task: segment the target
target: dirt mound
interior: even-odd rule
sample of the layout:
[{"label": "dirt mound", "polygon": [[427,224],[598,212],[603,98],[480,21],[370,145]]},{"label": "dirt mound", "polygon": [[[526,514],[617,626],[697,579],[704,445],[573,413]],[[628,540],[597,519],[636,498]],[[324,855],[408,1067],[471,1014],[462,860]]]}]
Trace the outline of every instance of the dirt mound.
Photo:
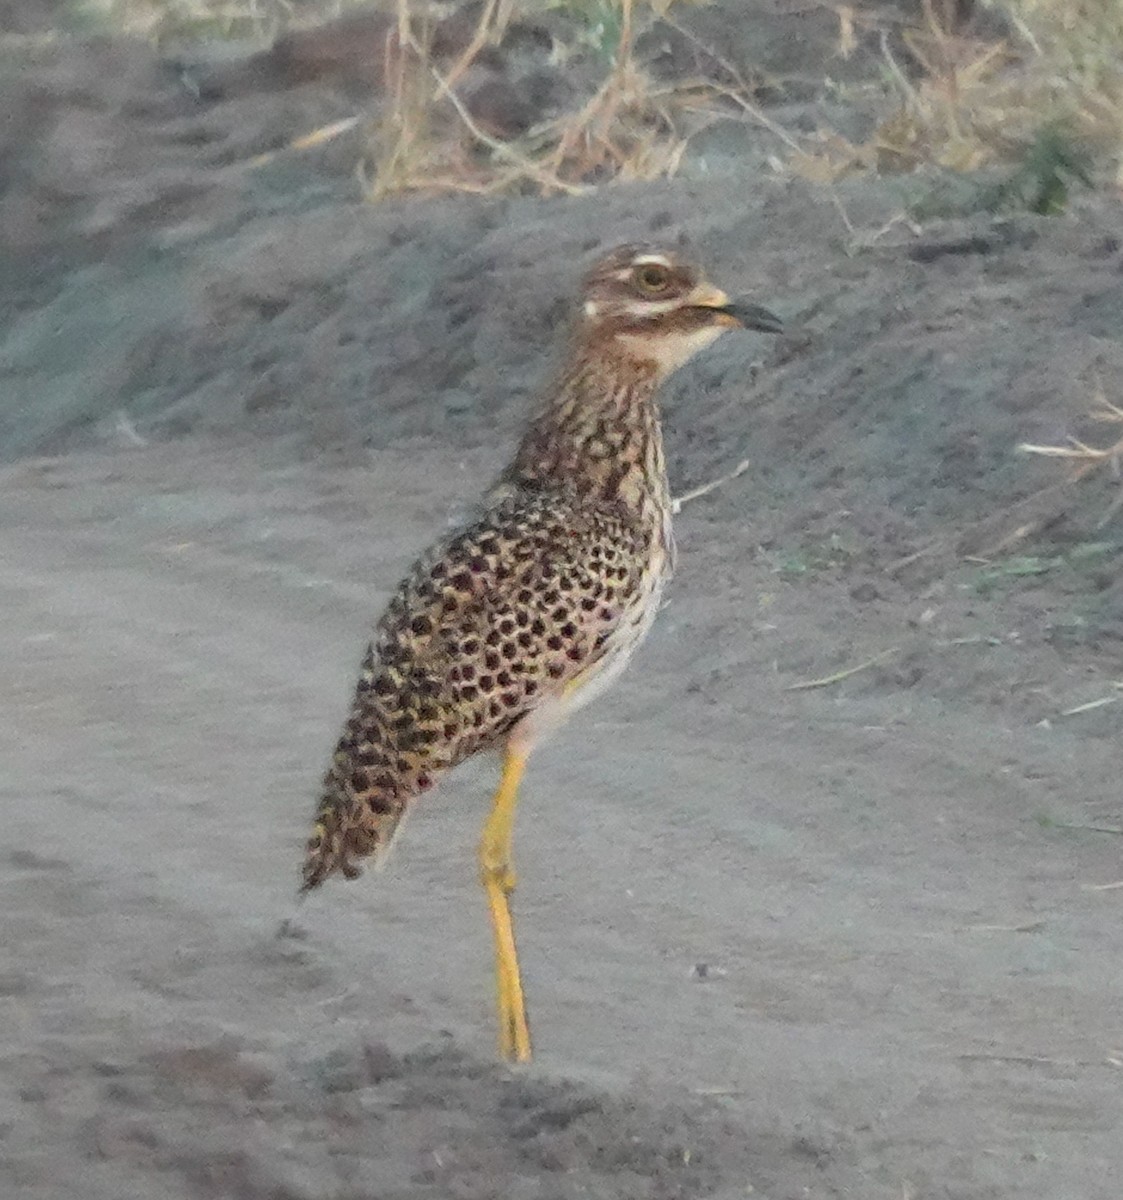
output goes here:
[{"label": "dirt mound", "polygon": [[[77,1139],[88,1149],[89,1165],[69,1182],[91,1198],[128,1195],[235,1195],[250,1200],[455,1197],[471,1200],[495,1197],[611,1197],[615,1200],[681,1200],[726,1194],[722,1181],[737,1177],[762,1180],[772,1148],[750,1144],[714,1102],[668,1104],[634,1097],[623,1099],[572,1082],[512,1075],[448,1047],[396,1054],[379,1044],[342,1048],[284,1063],[227,1037],[217,1042],[155,1047],[134,1060],[89,1056],[84,1061],[58,1062],[24,1089],[66,1098],[67,1117],[51,1131],[26,1128],[12,1150],[16,1158],[38,1135]],[[788,1155],[813,1179],[813,1150],[794,1141]],[[35,1168],[23,1162],[23,1195],[37,1195]]]},{"label": "dirt mound", "polygon": [[[514,433],[541,381],[582,261],[606,243],[638,236],[689,240],[699,258],[722,263],[721,276],[783,312],[791,332],[776,348],[731,338],[677,381],[666,398],[674,469],[682,481],[704,478],[745,455],[759,463],[761,491],[786,507],[793,528],[831,507],[896,513],[904,555],[909,537],[928,536],[940,522],[964,526],[1023,502],[1057,471],[1014,454],[1019,441],[1056,441],[1090,405],[1097,379],[1111,394],[1123,371],[1123,338],[1117,326],[1123,222],[1115,204],[1090,205],[1068,217],[935,223],[919,238],[906,233],[853,252],[837,201],[806,185],[724,180],[612,189],[587,200],[395,202],[373,207],[338,202],[253,218],[175,248],[135,247],[128,262],[91,266],[47,303],[26,309],[7,325],[8,403],[0,427],[9,454],[79,446],[124,413],[145,437],[200,431],[297,434],[312,445],[386,446],[403,437],[434,433],[474,442]],[[875,231],[897,203],[892,187],[863,183],[839,192],[843,206]],[[68,353],[46,352],[60,325],[68,329]],[[972,551],[1003,536],[987,528]],[[62,391],[69,398],[56,408],[43,400]],[[1102,491],[1089,489],[1091,504],[1105,504]]]},{"label": "dirt mound", "polygon": [[[1018,457],[1018,442],[1056,442],[1076,430],[1098,387],[1117,395],[1123,366],[1120,206],[1110,198],[1083,200],[1062,218],[973,216],[911,224],[904,211],[925,181],[852,180],[828,190],[756,171],[768,151],[761,132],[748,157],[710,141],[673,182],[606,187],[585,198],[405,198],[368,206],[354,198],[354,145],[344,140],[312,154],[285,154],[259,170],[247,164],[298,132],[353,111],[344,91],[315,83],[209,101],[187,90],[167,61],[139,46],[105,42],[51,49],[34,70],[2,76],[10,101],[4,231],[8,268],[0,441],[5,457],[67,450],[96,441],[200,434],[284,436],[293,452],[354,460],[368,450],[430,435],[468,446],[511,439],[544,377],[581,264],[605,244],[640,237],[686,243],[732,287],[755,295],[785,315],[790,333],[776,345],[731,338],[680,376],[666,396],[671,469],[684,487],[751,457],[755,471],[712,505],[724,517],[750,510],[763,545],[808,547],[809,561],[896,573],[915,584],[938,575],[957,554],[984,555],[1044,534],[1047,563],[1062,562],[1072,543],[1110,544],[1114,535],[1095,526],[1114,496],[1109,475],[1073,490],[1048,486],[1063,477],[1055,464]],[[1118,589],[1096,569],[1077,571],[1073,586],[1097,591],[1076,616],[1105,632],[1123,623]],[[841,540],[853,550],[825,555],[813,548]]]},{"label": "dirt mound", "polygon": [[[6,264],[2,455],[68,450],[128,424],[146,438],[203,431],[293,435],[310,450],[376,446],[431,433],[477,443],[514,432],[541,377],[581,264],[602,245],[636,236],[686,240],[734,286],[756,293],[784,314],[792,332],[762,365],[754,340],[730,340],[683,376],[668,396],[673,465],[682,480],[702,479],[747,454],[759,462],[761,494],[794,530],[832,509],[870,512],[903,557],[945,522],[964,526],[995,517],[959,548],[985,549],[1009,531],[1001,523],[1050,478],[1050,466],[1017,459],[1017,442],[1056,440],[1076,424],[1098,381],[1111,395],[1123,364],[1118,322],[1121,225],[1117,204],[1091,201],[1061,219],[992,218],[934,221],[917,233],[902,219],[907,196],[895,182],[852,181],[829,191],[755,172],[769,148],[763,131],[746,153],[712,140],[672,183],[610,187],[580,200],[453,198],[361,204],[349,175],[358,147],[347,137],[311,154],[285,154],[263,169],[249,164],[297,134],[355,111],[338,53],[369,44],[346,23],[383,28],[386,18],[362,10],[331,26],[293,34],[255,62],[270,63],[271,89],[208,97],[185,85],[181,67],[140,45],[103,41],[43,48],[28,69],[0,71],[0,106],[6,110],[1,226]],[[756,38],[772,10],[747,12],[727,48],[742,68],[754,48],[760,71],[791,79],[784,57],[797,44],[805,79],[832,47],[831,14],[790,14]],[[469,13],[448,19],[441,46],[453,58],[474,27]],[[649,58],[673,49],[670,28],[652,31]],[[697,49],[721,14],[701,9]],[[1088,514],[1106,504],[1101,489],[1090,488]],[[535,29],[516,27],[510,37],[535,43]],[[849,66],[866,70],[864,41]]]}]

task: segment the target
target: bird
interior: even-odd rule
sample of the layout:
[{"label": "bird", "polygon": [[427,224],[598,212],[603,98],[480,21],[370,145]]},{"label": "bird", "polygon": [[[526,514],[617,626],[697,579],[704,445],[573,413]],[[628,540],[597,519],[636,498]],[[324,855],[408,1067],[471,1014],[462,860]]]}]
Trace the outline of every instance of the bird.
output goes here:
[{"label": "bird", "polygon": [[501,774],[479,844],[478,861],[493,933],[500,1057],[512,1063],[528,1062],[532,1049],[510,903],[516,882],[511,845],[519,790],[530,754],[573,713],[616,680],[651,627],[675,565],[672,510],[657,399],[659,385],[696,354],[732,328],[779,334],[783,324],[771,311],[746,299],[732,300],[677,251],[633,242],[602,255],[583,277],[564,359],[510,462],[470,517],[420,556],[395,591],[365,652],[352,705],[324,779],[302,865],[302,897],[336,873],[350,879],[362,873],[362,859],[383,863],[405,814],[459,762],[483,752],[498,753]]}]

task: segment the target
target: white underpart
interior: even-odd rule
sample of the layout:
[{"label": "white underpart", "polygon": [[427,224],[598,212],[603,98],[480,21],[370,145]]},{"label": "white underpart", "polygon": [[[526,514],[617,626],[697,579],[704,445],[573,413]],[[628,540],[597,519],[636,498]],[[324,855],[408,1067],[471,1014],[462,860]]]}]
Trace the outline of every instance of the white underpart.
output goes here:
[{"label": "white underpart", "polygon": [[[646,639],[662,603],[662,596],[671,574],[671,564],[665,549],[659,548],[645,580],[646,598],[638,602],[631,618],[635,630],[628,636],[628,649],[614,653],[610,652],[566,684],[561,691],[541,700],[512,730],[508,743],[509,748],[516,753],[527,755],[537,746],[551,737],[570,715],[604,693],[622,674],[639,645]],[[666,538],[671,537],[668,526]]]},{"label": "white underpart", "polygon": [[[668,300],[632,300],[631,304],[614,305],[613,311],[641,320],[647,320],[653,317],[665,317],[668,312],[675,312],[684,305],[678,295]],[[600,316],[603,307],[594,300],[584,300],[584,313],[591,321]]]},{"label": "white underpart", "polygon": [[660,331],[652,336],[640,336],[632,334],[619,334],[616,339],[629,355],[642,360],[656,363],[663,378],[682,366],[696,354],[710,345],[726,331],[728,327],[714,324],[691,330],[677,331]]},{"label": "white underpart", "polygon": [[649,299],[638,300],[621,306],[621,310],[639,319],[643,319],[665,314],[680,309],[683,305],[683,299],[679,297],[673,297],[668,299],[660,301]]},{"label": "white underpart", "polygon": [[[682,307],[683,299],[676,297],[661,301],[648,299],[638,300],[618,306],[616,310],[640,320],[667,314]],[[584,315],[590,319],[594,319],[602,313],[602,305],[595,300],[587,300],[583,307]]]}]

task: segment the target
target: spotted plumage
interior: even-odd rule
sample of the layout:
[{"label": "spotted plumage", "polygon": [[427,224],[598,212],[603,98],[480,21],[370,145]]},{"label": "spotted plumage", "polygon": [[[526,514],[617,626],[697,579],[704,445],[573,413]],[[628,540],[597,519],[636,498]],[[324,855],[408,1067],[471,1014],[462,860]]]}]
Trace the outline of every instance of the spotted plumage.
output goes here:
[{"label": "spotted plumage", "polygon": [[507,901],[514,884],[509,847],[517,787],[527,755],[541,738],[617,676],[650,627],[674,565],[671,508],[655,394],[665,376],[730,327],[778,330],[777,318],[756,306],[732,303],[678,256],[654,248],[625,246],[602,259],[586,278],[567,363],[508,467],[471,521],[422,555],[395,593],[365,657],[351,712],[327,774],[304,864],[303,890],[313,889],[335,870],[353,878],[364,858],[384,856],[409,805],[459,762],[485,749],[505,755],[504,777],[481,846],[481,866],[497,940],[501,1051],[510,1058],[528,1059],[530,1050]]}]

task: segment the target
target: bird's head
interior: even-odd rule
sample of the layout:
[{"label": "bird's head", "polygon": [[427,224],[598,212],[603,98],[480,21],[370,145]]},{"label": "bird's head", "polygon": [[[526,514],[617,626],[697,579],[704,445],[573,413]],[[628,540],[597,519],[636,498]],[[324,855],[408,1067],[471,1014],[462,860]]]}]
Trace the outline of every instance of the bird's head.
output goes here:
[{"label": "bird's head", "polygon": [[740,328],[778,334],[782,328],[781,320],[765,308],[743,299],[733,299],[705,279],[699,269],[668,249],[626,244],[605,255],[586,275],[581,296],[582,307],[578,317],[578,335],[628,358],[653,365],[661,377],[666,377],[726,331]]}]

